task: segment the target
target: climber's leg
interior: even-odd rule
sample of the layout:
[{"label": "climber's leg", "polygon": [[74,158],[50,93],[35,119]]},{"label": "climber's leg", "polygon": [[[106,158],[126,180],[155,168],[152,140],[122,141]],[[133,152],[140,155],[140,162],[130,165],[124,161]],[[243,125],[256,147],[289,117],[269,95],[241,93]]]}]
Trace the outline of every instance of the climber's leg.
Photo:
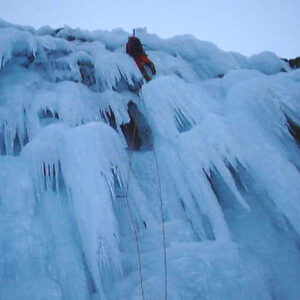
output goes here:
[{"label": "climber's leg", "polygon": [[148,83],[151,79],[149,75],[148,75],[146,70],[144,66],[144,61],[143,54],[142,56],[135,58],[135,61],[142,75]]},{"label": "climber's leg", "polygon": [[152,75],[155,75],[156,74],[156,70],[154,65],[152,61],[146,56],[148,55],[142,55],[141,54],[140,59],[142,62],[144,64],[150,68]]}]

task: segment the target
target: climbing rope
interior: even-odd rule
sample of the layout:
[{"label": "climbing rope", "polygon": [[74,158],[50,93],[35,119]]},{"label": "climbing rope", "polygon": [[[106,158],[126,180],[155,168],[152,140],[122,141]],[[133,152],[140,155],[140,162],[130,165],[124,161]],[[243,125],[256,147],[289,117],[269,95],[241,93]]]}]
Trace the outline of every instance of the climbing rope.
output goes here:
[{"label": "climbing rope", "polygon": [[136,133],[136,126],[134,122],[134,127],[130,151],[129,163],[127,179],[126,193],[125,194],[126,202],[130,216],[132,229],[136,245],[137,260],[139,268],[140,281],[141,295],[142,300],[145,300],[145,297],[143,285],[143,279],[142,270],[141,259],[140,248],[139,243],[137,230],[134,219],[130,203],[128,198],[129,186],[130,176],[132,168],[132,158],[134,143],[134,141]]},{"label": "climbing rope", "polygon": [[[153,147],[153,151],[155,160],[156,168],[158,183],[158,187],[160,203],[161,221],[162,238],[163,246],[164,267],[164,299],[166,300],[168,299],[168,295],[167,270],[167,262],[166,243],[165,224],[164,224],[163,203],[162,194],[161,181],[158,162],[157,155],[155,148],[156,147]],[[146,107],[142,91],[140,91],[140,97],[142,100],[144,108],[146,119],[149,125],[149,121]]]},{"label": "climbing rope", "polygon": [[[130,179],[130,175],[132,170],[132,159],[134,143],[136,132],[136,126],[134,122],[134,127],[130,151],[129,163],[127,181],[126,191],[125,196],[130,216],[132,228],[135,240],[136,246],[137,258],[139,269],[140,278],[141,296],[143,300],[145,299],[145,295],[143,285],[143,279],[142,270],[140,249],[137,230],[134,219],[130,203],[128,197]],[[162,239],[163,245],[164,269],[164,299],[167,300],[168,298],[168,284],[167,279],[168,275],[167,270],[167,262],[166,243],[166,239],[163,209],[163,203],[162,192],[161,181],[158,162],[157,155],[155,148],[153,148],[154,157],[155,161],[158,183],[158,188],[160,204],[161,220]],[[143,95],[140,90],[140,97],[143,103],[145,114],[147,122],[149,123],[148,115]]]}]

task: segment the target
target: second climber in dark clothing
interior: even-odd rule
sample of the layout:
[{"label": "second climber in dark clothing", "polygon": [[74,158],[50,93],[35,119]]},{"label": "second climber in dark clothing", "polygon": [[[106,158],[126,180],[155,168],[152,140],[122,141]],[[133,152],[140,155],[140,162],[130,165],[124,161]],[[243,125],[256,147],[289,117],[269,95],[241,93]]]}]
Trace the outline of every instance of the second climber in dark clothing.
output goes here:
[{"label": "second climber in dark clothing", "polygon": [[148,59],[147,55],[146,54],[143,49],[143,47],[140,40],[134,36],[130,36],[126,45],[126,53],[133,57],[141,73],[147,82],[151,80],[151,77],[148,75],[146,70],[144,66],[145,65],[149,67],[153,75],[157,74],[156,73],[155,67],[152,61]]}]

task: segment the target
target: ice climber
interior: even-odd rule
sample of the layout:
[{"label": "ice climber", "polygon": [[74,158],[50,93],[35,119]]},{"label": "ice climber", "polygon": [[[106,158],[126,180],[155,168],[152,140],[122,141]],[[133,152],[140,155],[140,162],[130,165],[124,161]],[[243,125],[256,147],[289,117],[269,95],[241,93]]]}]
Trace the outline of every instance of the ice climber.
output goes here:
[{"label": "ice climber", "polygon": [[126,53],[133,57],[141,73],[147,82],[148,82],[152,79],[151,78],[148,74],[145,68],[145,65],[149,67],[152,73],[152,75],[156,75],[156,70],[154,65],[152,61],[150,60],[149,59],[143,49],[143,47],[141,42],[138,38],[134,36],[130,36],[126,45]]}]

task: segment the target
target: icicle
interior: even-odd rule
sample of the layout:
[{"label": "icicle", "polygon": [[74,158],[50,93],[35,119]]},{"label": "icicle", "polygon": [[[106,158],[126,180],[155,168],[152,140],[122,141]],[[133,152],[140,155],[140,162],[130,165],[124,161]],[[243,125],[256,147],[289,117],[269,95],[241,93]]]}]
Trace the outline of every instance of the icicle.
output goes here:
[{"label": "icicle", "polygon": [[55,171],[55,188],[57,193],[60,194],[60,190],[59,183],[60,174],[59,171],[60,173],[59,166],[59,160],[57,163],[56,161],[54,165]]},{"label": "icicle", "polygon": [[123,185],[120,173],[118,168],[116,166],[115,170],[115,174],[117,178],[119,186],[122,187]]},{"label": "icicle", "polygon": [[109,181],[108,184],[112,197],[113,201],[116,202],[116,196],[113,184],[113,182]]},{"label": "icicle", "polygon": [[248,211],[250,211],[250,208],[248,204],[240,194],[240,193],[237,189],[231,174],[228,169],[226,165],[223,164],[217,167],[224,180],[230,188],[234,195],[237,199],[243,208],[247,210]]},{"label": "icicle", "polygon": [[66,188],[67,194],[68,198],[67,196],[70,206],[71,207],[73,207],[73,200],[71,187],[67,185]]},{"label": "icicle", "polygon": [[42,192],[45,188],[45,184],[44,179],[45,170],[44,163],[42,163],[38,162],[37,165],[38,175],[36,187],[37,187],[37,191],[38,199],[40,198],[41,190]]}]

